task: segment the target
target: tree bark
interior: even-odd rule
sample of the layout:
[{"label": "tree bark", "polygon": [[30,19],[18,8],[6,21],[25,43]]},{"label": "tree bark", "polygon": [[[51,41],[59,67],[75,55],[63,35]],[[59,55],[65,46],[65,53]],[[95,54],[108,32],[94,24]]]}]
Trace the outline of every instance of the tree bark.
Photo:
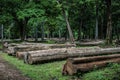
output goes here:
[{"label": "tree bark", "polygon": [[100,68],[105,66],[109,63],[112,62],[117,63],[115,62],[120,63],[120,54],[112,54],[114,55],[110,55],[98,56],[88,57],[76,58],[72,58],[68,59],[64,66],[63,65],[63,69],[62,74],[67,75],[67,74],[72,75],[78,72],[78,71],[83,72],[89,71],[94,69],[95,68]]},{"label": "tree bark", "polygon": [[[1,33],[0,34],[1,34],[1,44],[2,44],[2,49],[4,49],[4,42],[3,42],[3,39],[4,39],[4,27],[3,27],[3,23],[0,28],[1,28]],[[4,50],[3,51],[4,51]]]},{"label": "tree bark", "polygon": [[25,56],[29,56],[26,58],[24,58],[24,61],[28,61],[24,63],[32,64],[39,63],[43,63],[52,61],[61,60],[74,57],[91,56],[95,55],[108,54],[113,53],[120,52],[120,48],[119,47],[117,48],[104,48],[106,49],[94,48],[83,49],[77,48],[70,48],[66,49],[68,48],[56,49],[45,50],[30,52],[26,52],[28,53],[23,55]]},{"label": "tree bark", "polygon": [[117,37],[118,42],[120,39],[119,28],[117,27],[115,32]]},{"label": "tree bark", "polygon": [[[70,25],[67,14],[66,13],[62,5],[62,12],[66,22],[68,31],[69,33],[69,35],[71,43],[74,43],[74,39],[72,31]],[[58,0],[56,0],[59,5],[60,3],[60,1]]]},{"label": "tree bark", "polygon": [[35,42],[39,41],[38,40],[38,30],[36,25],[35,30]]},{"label": "tree bark", "polygon": [[41,27],[41,34],[42,32],[41,36],[41,40],[44,41],[44,35],[45,37],[44,32],[44,22],[42,22]]},{"label": "tree bark", "polygon": [[113,43],[112,42],[112,24],[111,11],[111,0],[106,0],[107,10],[107,31],[106,38],[107,42],[106,40],[107,44]]},{"label": "tree bark", "polygon": [[78,38],[79,42],[82,38],[82,35],[81,35],[83,24],[83,20],[81,18],[79,30],[78,34],[79,33]]},{"label": "tree bark", "polygon": [[59,41],[61,38],[61,30],[59,30]]},{"label": "tree bark", "polygon": [[95,39],[98,39],[98,1],[96,0],[96,22],[95,35]]},{"label": "tree bark", "polygon": [[103,17],[101,17],[101,39],[104,39],[103,28],[104,22]]},{"label": "tree bark", "polygon": [[1,26],[1,42],[3,45],[3,40],[4,36],[3,31],[3,23]]},{"label": "tree bark", "polygon": [[72,31],[68,20],[68,16],[66,14],[64,10],[63,12],[64,16],[67,26],[67,27],[69,34],[69,38],[70,36],[71,43],[74,43],[74,39]]},{"label": "tree bark", "polygon": [[24,41],[25,39],[26,31],[27,21],[26,20],[22,21],[24,20],[20,20],[18,23],[18,24],[20,28],[20,35],[21,41]]}]

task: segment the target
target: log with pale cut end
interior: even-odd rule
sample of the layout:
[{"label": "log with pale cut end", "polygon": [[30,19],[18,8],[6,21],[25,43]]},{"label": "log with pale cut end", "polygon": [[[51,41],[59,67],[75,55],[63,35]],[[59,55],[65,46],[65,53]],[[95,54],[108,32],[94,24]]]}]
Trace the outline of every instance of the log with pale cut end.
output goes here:
[{"label": "log with pale cut end", "polygon": [[[95,49],[94,50],[99,49],[99,47],[98,47],[88,47],[84,48],[68,48],[67,51],[68,52],[71,54],[70,52],[74,53],[73,54],[73,56],[75,52],[72,51],[79,51],[79,53],[82,52],[80,53],[87,51]],[[32,54],[37,53],[39,52],[40,54],[41,50],[37,50],[39,51],[32,51],[20,52],[16,52],[16,57],[20,58],[18,59],[23,59],[24,58],[24,54],[29,53],[34,53]],[[61,51],[61,48],[57,48],[60,49]],[[48,51],[49,51],[49,50],[48,49]],[[69,56],[69,55],[68,54],[68,56]]]},{"label": "log with pale cut end", "polygon": [[56,49],[44,50],[39,51],[41,50],[38,51],[26,52],[28,54],[23,54],[28,57],[23,59],[28,62],[24,62],[27,63],[32,64],[37,63],[47,62],[46,61],[48,62],[51,61],[55,60],[53,61],[57,60],[61,60],[74,57],[90,56],[95,55],[105,54],[109,54],[115,52],[113,53],[118,52],[120,52],[120,48],[109,48],[105,49],[95,48],[86,49],[76,48],[64,48],[60,49]]},{"label": "log with pale cut end", "polygon": [[46,46],[36,45],[20,45],[18,46],[12,47],[8,47],[7,52],[7,53],[12,55],[16,55],[17,52],[21,52],[30,51],[42,50],[46,50],[50,48]]},{"label": "log with pale cut end", "polygon": [[111,55],[107,55],[101,56],[85,57],[79,58],[74,58],[68,59],[64,66],[63,67],[62,74],[65,75],[72,75],[78,72],[82,72],[89,71],[95,68],[99,68],[103,67],[107,65],[107,63],[111,62],[115,62],[120,63],[120,54],[115,54]]},{"label": "log with pale cut end", "polygon": [[24,59],[24,54],[27,54],[27,52],[16,52],[16,57],[19,59]]},{"label": "log with pale cut end", "polygon": [[9,52],[10,53],[14,51],[11,51],[11,48],[19,45],[15,43],[9,44],[7,43],[9,42],[4,42],[3,47],[3,52],[8,53]]},{"label": "log with pale cut end", "polygon": [[[19,52],[30,51],[40,50],[44,50],[56,48],[64,48],[75,47],[75,44],[42,44],[40,43],[38,44],[35,43],[31,45],[30,44],[24,45],[26,44],[22,45],[23,44],[16,46],[13,47],[12,45],[12,49],[9,49],[9,46],[7,49],[8,51],[6,52],[10,52],[7,54],[15,55],[19,55],[15,53]],[[11,48],[11,47],[10,46],[10,48]]]},{"label": "log with pale cut end", "polygon": [[[71,48],[71,50],[70,48],[66,51],[69,51],[70,54],[70,50],[72,51],[79,51],[79,53],[83,51],[81,50],[86,50],[84,52],[87,50],[94,50],[92,49],[96,50],[94,49],[99,49],[99,47],[88,47],[84,48]],[[23,59],[24,58],[24,54],[29,53],[29,51],[27,52],[18,52],[16,53],[16,57],[20,58],[18,59]],[[33,51],[31,52],[30,50],[30,53],[35,53]],[[71,52],[74,54],[76,52]],[[37,51],[37,52],[41,52],[39,51]],[[60,49],[60,48],[59,47],[59,49]],[[36,51],[35,51],[35,52],[36,52]]]},{"label": "log with pale cut end", "polygon": [[51,49],[47,50],[35,51],[27,52],[24,56],[24,62],[29,64],[40,63],[45,62],[49,62],[53,60],[57,60],[61,59],[59,60],[66,58],[67,56],[67,52],[66,54],[67,49],[66,48],[62,48],[60,49]]}]

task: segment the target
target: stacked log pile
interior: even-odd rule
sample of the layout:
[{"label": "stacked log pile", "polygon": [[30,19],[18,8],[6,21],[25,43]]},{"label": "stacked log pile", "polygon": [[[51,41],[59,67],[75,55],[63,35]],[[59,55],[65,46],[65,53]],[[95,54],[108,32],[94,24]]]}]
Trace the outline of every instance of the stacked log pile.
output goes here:
[{"label": "stacked log pile", "polygon": [[10,55],[20,55],[15,53],[24,52],[30,51],[43,50],[51,49],[58,48],[65,48],[74,47],[77,45],[73,44],[49,44],[35,43],[26,43],[16,44],[14,43],[10,44],[6,44],[5,42],[4,47],[4,52],[8,53]]},{"label": "stacked log pile", "polygon": [[4,42],[3,47],[3,52],[8,53],[10,52],[11,48],[19,45],[20,44],[13,43],[9,44],[6,42]]},{"label": "stacked log pile", "polygon": [[[65,56],[67,58],[67,57],[71,57],[71,55],[73,56],[79,56],[79,53],[83,53],[87,51],[87,52],[95,51],[95,50],[99,50],[100,49],[99,47],[86,47],[86,48],[57,48],[57,49],[53,49],[51,50],[51,49],[48,49],[48,50],[37,50],[37,51],[18,52],[16,53],[16,57],[18,57],[19,59],[23,59],[24,57],[24,55],[28,53],[28,54],[42,54],[44,52],[47,55],[48,53],[45,52],[49,52],[50,55],[51,53],[55,52],[57,50],[61,51],[61,50],[65,50],[66,49],[66,51],[65,51],[65,55],[67,53],[67,57]],[[78,53],[78,55],[74,55],[74,52],[75,54]],[[61,53],[59,52],[59,54],[57,53],[59,55],[60,54],[61,55]],[[51,52],[51,51],[53,51]],[[69,54],[71,54],[69,55]],[[73,55],[72,54],[73,54]]]},{"label": "stacked log pile", "polygon": [[90,56],[94,55],[107,54],[113,53],[120,52],[120,47],[116,48],[108,48],[104,49],[98,48],[90,48],[86,49],[74,48],[69,48],[55,49],[44,50],[36,51],[32,51],[24,53],[23,53],[25,57],[24,58],[25,63],[31,64],[40,63],[52,61],[57,60],[61,60],[74,57]]},{"label": "stacked log pile", "polygon": [[62,74],[65,75],[71,75],[75,74],[79,72],[84,72],[89,71],[95,68],[100,68],[105,66],[109,63],[114,63],[112,62],[120,63],[120,54],[114,54],[110,55],[98,56],[89,57],[75,58],[71,58],[67,60],[63,68]]}]

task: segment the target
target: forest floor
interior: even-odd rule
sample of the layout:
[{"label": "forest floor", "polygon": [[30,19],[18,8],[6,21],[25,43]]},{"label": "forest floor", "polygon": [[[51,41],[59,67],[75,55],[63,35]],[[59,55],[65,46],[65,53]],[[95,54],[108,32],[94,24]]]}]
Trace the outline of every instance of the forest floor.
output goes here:
[{"label": "forest floor", "polygon": [[0,80],[30,80],[30,79],[22,75],[19,70],[15,68],[16,67],[10,64],[2,58],[1,54],[3,53],[0,53]]}]

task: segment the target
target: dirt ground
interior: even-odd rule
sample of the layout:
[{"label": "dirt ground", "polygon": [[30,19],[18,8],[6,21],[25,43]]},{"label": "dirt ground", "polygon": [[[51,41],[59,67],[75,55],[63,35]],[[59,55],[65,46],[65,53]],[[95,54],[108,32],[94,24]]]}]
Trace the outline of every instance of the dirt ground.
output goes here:
[{"label": "dirt ground", "polygon": [[7,62],[8,61],[3,60],[2,56],[1,55],[0,53],[0,80],[31,80],[31,79],[26,77],[21,74],[19,70],[18,70],[12,65]]}]

